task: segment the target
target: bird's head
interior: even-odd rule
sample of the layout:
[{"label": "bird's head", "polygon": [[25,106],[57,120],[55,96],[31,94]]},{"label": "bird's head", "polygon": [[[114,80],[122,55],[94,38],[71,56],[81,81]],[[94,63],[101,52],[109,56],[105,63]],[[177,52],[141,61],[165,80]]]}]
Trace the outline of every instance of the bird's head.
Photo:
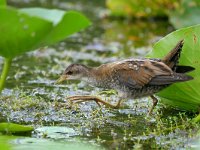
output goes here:
[{"label": "bird's head", "polygon": [[66,80],[81,80],[83,78],[87,78],[89,73],[90,68],[84,65],[80,64],[72,64],[70,65],[66,68],[64,72],[61,76],[56,82],[56,83],[60,83]]}]

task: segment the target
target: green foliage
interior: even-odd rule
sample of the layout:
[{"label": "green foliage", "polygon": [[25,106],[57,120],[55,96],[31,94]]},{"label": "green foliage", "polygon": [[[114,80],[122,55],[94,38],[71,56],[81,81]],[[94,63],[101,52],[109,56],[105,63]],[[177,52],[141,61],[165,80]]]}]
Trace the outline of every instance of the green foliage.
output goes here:
[{"label": "green foliage", "polygon": [[72,150],[70,149],[77,150],[102,150],[103,148],[98,146],[94,146],[94,145],[88,142],[79,140],[80,139],[72,139],[68,141],[66,140],[60,141],[56,141],[47,139],[29,138],[25,138],[23,139],[16,139],[15,143],[11,145],[13,145],[15,149],[24,150],[30,149],[33,150],[68,150]]},{"label": "green foliage", "polygon": [[78,133],[72,128],[66,127],[52,126],[54,127],[48,126],[44,127],[38,128],[36,130],[34,130],[42,135],[46,135],[44,136],[50,138],[54,139],[57,139],[66,138],[78,135]]},{"label": "green foliage", "polygon": [[10,132],[8,133],[12,132],[10,133],[23,132],[29,132],[33,130],[33,127],[29,126],[20,125],[12,123],[0,123],[0,132]]},{"label": "green foliage", "polygon": [[[6,78],[13,58],[25,52],[37,49],[37,48],[51,44],[53,44],[64,39],[68,36],[90,25],[90,21],[84,16],[80,13],[72,11],[67,12],[60,10],[51,10],[39,8],[28,8],[19,10],[9,7],[0,7],[0,23],[1,21],[0,28],[1,37],[0,44],[0,56],[5,57],[5,61],[4,66],[0,80],[0,94],[4,87]],[[2,1],[1,5],[6,5]]]},{"label": "green foliage", "polygon": [[53,44],[82,29],[88,26],[90,23],[86,17],[81,14],[77,12],[66,12],[59,10],[51,10],[39,8],[30,8],[19,10],[12,8],[0,8],[0,23],[1,21],[0,28],[1,35],[0,46],[0,55],[7,58],[12,58],[25,52],[29,51],[34,50],[42,46]]},{"label": "green foliage", "polygon": [[193,66],[196,70],[188,74],[192,76],[193,76],[194,80],[182,83],[173,84],[173,85],[157,94],[159,95],[158,96],[162,97],[162,100],[167,103],[177,107],[181,109],[192,110],[196,111],[199,109],[200,101],[200,75],[199,77],[200,71],[200,54],[199,56],[200,50],[200,25],[190,27],[181,29],[171,33],[156,43],[150,55],[150,57],[155,57],[161,58],[169,52],[176,44],[179,40],[184,39],[184,44],[182,53],[180,59],[180,65]]},{"label": "green foliage", "polygon": [[107,6],[110,10],[112,15],[116,16],[131,17],[167,17],[168,15],[169,20],[173,26],[177,29],[179,28],[191,26],[200,23],[200,15],[199,17],[200,11],[200,1],[198,0],[178,0],[180,1],[170,0],[163,1],[157,0],[154,1],[144,0],[139,1],[135,0],[107,0]]},{"label": "green foliage", "polygon": [[0,0],[0,6],[6,6],[6,0]]},{"label": "green foliage", "polygon": [[[6,136],[0,135],[0,149],[3,150],[13,150],[11,149],[25,150],[29,149],[34,150],[52,150],[56,149],[63,150],[70,149],[77,150],[81,149],[82,150],[99,150],[103,149],[102,147],[91,144],[91,142],[77,138],[67,138],[62,140],[63,134],[62,136],[60,139],[61,140],[52,140],[53,138],[48,139],[40,138],[32,138],[24,137],[10,136]],[[60,132],[60,136],[62,133],[59,129],[57,132]]]},{"label": "green foliage", "polygon": [[15,137],[11,136],[6,136],[0,135],[0,148],[3,150],[11,150],[12,147],[9,143],[9,141],[13,139]]},{"label": "green foliage", "polygon": [[28,8],[26,9],[22,9],[21,11],[31,16],[36,16],[47,20],[52,22],[53,24],[53,28],[52,28],[50,33],[47,33],[45,38],[43,42],[42,43],[46,45],[53,44],[61,40],[62,40],[68,36],[73,34],[90,25],[91,24],[89,20],[84,16],[80,13],[74,11],[70,11],[66,12],[61,10],[55,10],[57,9],[51,10],[50,10],[42,8]]},{"label": "green foliage", "polygon": [[187,27],[192,25],[199,24],[200,22],[200,1],[198,0],[189,0],[191,1],[186,0],[182,0],[182,4],[181,2],[179,6],[178,4],[175,10],[174,8],[174,11],[169,11],[169,17],[170,21],[176,29],[184,27]]},{"label": "green foliage", "polygon": [[125,17],[129,16],[138,17],[155,17],[162,16],[160,17],[166,16],[168,9],[170,9],[174,7],[175,4],[176,6],[177,1],[175,0],[167,0],[163,1],[157,0],[152,1],[148,0],[139,0],[141,1],[135,0],[107,0],[106,2],[107,6],[111,11],[112,15],[117,16],[121,16]]}]

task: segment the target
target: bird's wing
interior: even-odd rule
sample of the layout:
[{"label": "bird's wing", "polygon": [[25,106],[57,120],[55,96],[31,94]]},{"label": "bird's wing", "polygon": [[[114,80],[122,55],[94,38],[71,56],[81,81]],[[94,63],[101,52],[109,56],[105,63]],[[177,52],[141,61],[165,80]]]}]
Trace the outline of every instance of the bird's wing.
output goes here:
[{"label": "bird's wing", "polygon": [[[141,88],[146,85],[150,83],[150,81],[154,79],[159,76],[171,76],[171,75],[173,72],[169,67],[162,62],[159,62],[151,60],[145,59],[147,60],[137,61],[129,61],[121,63],[116,64],[113,68],[114,73],[121,85],[123,85],[127,86],[131,88]],[[153,81],[152,83],[154,83]]]}]

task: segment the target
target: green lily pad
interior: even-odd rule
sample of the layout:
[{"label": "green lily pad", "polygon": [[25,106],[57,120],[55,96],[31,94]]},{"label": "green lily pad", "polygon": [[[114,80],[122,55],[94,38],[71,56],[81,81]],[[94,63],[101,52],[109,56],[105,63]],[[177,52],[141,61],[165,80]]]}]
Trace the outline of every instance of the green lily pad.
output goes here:
[{"label": "green lily pad", "polygon": [[198,111],[200,104],[200,71],[200,25],[196,25],[196,26],[189,27],[187,28],[183,28],[172,33],[163,38],[158,42],[154,45],[153,50],[150,54],[149,56],[153,58],[161,58],[167,54],[177,43],[179,41],[184,38],[184,44],[179,63],[180,65],[184,65],[191,66],[195,68],[195,71],[188,73],[190,75],[194,77],[194,80],[188,81],[189,82],[178,83],[174,84],[158,93],[157,95],[161,97],[162,101],[169,104],[177,107],[181,109]]},{"label": "green lily pad", "polygon": [[53,126],[51,127],[45,126],[47,127],[43,127],[35,129],[36,133],[37,131],[39,135],[40,134],[44,135],[49,138],[57,139],[64,138],[68,138],[79,134],[72,128],[66,127]]},{"label": "green lily pad", "polygon": [[0,148],[3,150],[11,150],[12,148],[11,144],[8,142],[14,139],[15,137],[14,136],[10,136],[0,135]]},{"label": "green lily pad", "polygon": [[72,150],[70,149],[77,150],[102,150],[103,148],[99,146],[97,146],[85,141],[84,142],[79,139],[75,139],[68,141],[63,141],[65,140],[58,141],[60,140],[55,141],[48,139],[29,138],[28,138],[18,138],[12,142],[12,145],[14,150],[27,150],[25,149],[34,150],[56,150],[54,149],[61,150]]},{"label": "green lily pad", "polygon": [[52,29],[50,33],[48,33],[46,38],[45,38],[43,42],[47,45],[55,43],[78,31],[79,31],[84,28],[91,24],[89,20],[84,16],[80,13],[74,11],[70,11],[66,12],[61,10],[53,9],[51,10],[43,8],[24,8],[20,10],[20,11],[27,14],[31,16],[36,16],[43,19],[47,20],[53,23],[54,28]]},{"label": "green lily pad", "polygon": [[6,0],[1,0],[0,2],[0,6],[6,6]]},{"label": "green lily pad", "polygon": [[72,11],[67,12],[60,10],[51,10],[39,8],[30,8],[18,10],[13,8],[7,7],[0,7],[0,23],[1,21],[0,28],[1,37],[0,44],[0,55],[7,58],[12,58],[25,52],[29,51],[34,50],[42,46],[53,44],[82,29],[90,25],[90,21],[84,16],[80,13]]},{"label": "green lily pad", "polygon": [[11,145],[9,144],[9,140],[10,140],[14,138],[11,136],[6,136],[0,135],[0,145],[1,149],[6,150],[10,150],[11,149]]},{"label": "green lily pad", "polygon": [[0,132],[9,132],[13,133],[24,132],[29,132],[33,130],[33,127],[29,126],[27,126],[11,123],[0,123]]},{"label": "green lily pad", "polygon": [[70,149],[77,150],[103,150],[104,148],[95,144],[93,144],[87,140],[83,140],[79,138],[75,138],[59,139],[54,140],[50,138],[51,139],[35,138],[21,137],[15,136],[0,136],[0,149],[3,150],[28,150],[26,149],[33,150],[56,150],[54,149],[63,150],[72,150]]}]

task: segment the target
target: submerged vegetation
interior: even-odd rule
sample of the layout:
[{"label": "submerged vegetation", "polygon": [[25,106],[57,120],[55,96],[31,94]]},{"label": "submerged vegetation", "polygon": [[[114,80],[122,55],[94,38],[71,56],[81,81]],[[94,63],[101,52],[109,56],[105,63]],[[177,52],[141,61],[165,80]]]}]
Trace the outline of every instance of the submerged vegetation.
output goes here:
[{"label": "submerged vegetation", "polygon": [[[2,12],[7,8],[0,7],[0,31],[2,30],[2,26],[6,27],[2,35],[0,42],[0,64],[0,72],[4,74],[0,79],[1,88],[0,103],[0,147],[6,150],[11,149],[64,149],[68,148],[73,149],[120,149],[190,149],[199,147],[198,142],[200,126],[199,125],[199,116],[194,120],[193,118],[197,116],[197,112],[199,103],[198,88],[199,74],[198,62],[199,40],[199,25],[186,28],[172,32],[175,28],[181,27],[175,25],[176,21],[170,20],[173,24],[173,26],[167,21],[165,17],[160,20],[152,17],[151,19],[144,19],[145,14],[141,14],[142,8],[138,12],[143,19],[117,18],[107,17],[109,9],[105,8],[106,2],[97,0],[89,1],[76,0],[78,1],[69,0],[49,1],[51,0],[37,1],[32,0],[20,3],[13,0],[8,0],[7,5],[18,7],[19,8],[8,8],[13,16],[9,18],[4,16]],[[180,61],[180,64],[196,67],[196,71],[189,74],[195,78],[194,82],[177,84],[157,94],[162,100],[156,108],[152,116],[146,116],[148,110],[151,105],[151,101],[147,98],[138,99],[134,100],[130,99],[124,102],[123,107],[117,110],[103,107],[98,107],[95,102],[87,102],[76,105],[71,109],[68,109],[66,97],[74,95],[86,95],[90,94],[99,96],[114,104],[117,99],[117,95],[115,91],[104,91],[101,89],[88,86],[84,82],[74,81],[69,81],[62,85],[54,85],[55,82],[66,66],[72,63],[82,63],[91,66],[96,66],[108,62],[131,57],[144,57],[153,47],[153,51],[147,57],[161,57],[168,52],[179,39],[184,39],[184,46]],[[25,32],[30,36],[24,36],[20,41],[21,33],[16,32],[12,33],[13,24],[9,22],[15,17],[19,17],[22,15],[29,21],[33,19],[47,23],[49,27],[38,25],[38,30],[37,34],[29,31],[35,31],[36,27],[33,22],[25,26]],[[55,22],[54,16],[60,14],[71,20],[62,20]],[[181,5],[192,7],[199,8],[196,2],[185,5],[185,0]],[[168,7],[173,6],[173,8],[179,7],[174,0],[171,5],[167,3]],[[90,24],[89,17],[93,25],[83,31],[76,33]],[[32,46],[30,34],[36,36],[37,41],[32,41]],[[36,8],[22,9],[22,8],[31,6],[36,7],[44,7],[41,9]],[[173,16],[179,18],[176,9],[172,12],[177,14]],[[111,4],[112,0],[107,0],[107,6]],[[5,1],[0,1],[0,5],[5,5]],[[163,15],[168,15],[167,11],[163,10]],[[16,27],[24,27],[16,22]],[[75,32],[70,38],[64,39],[68,36]],[[155,44],[162,36],[164,38]],[[187,11],[192,11],[188,7]],[[4,85],[6,77],[7,78],[5,86]],[[52,11],[50,8],[57,9]],[[73,19],[79,16],[79,19]]]},{"label": "submerged vegetation", "polygon": [[[191,148],[195,144],[197,136],[196,133],[199,129],[199,124],[191,121],[194,115],[176,110],[168,110],[162,106],[159,107],[153,117],[148,118],[144,116],[143,110],[147,113],[148,108],[146,100],[140,101],[140,104],[132,104],[129,109],[126,104],[122,110],[114,110],[102,107],[96,107],[94,102],[88,106],[81,104],[71,110],[66,108],[66,104],[61,102],[55,101],[50,102],[43,98],[39,98],[36,96],[27,96],[22,90],[21,93],[18,97],[12,97],[12,96],[5,98],[0,102],[2,114],[7,117],[7,120],[12,120],[17,123],[22,124],[27,124],[35,126],[35,130],[33,137],[53,139],[61,141],[72,141],[77,142],[77,137],[79,137],[79,142],[88,141],[94,145],[103,145],[110,148],[114,148],[125,149],[131,146],[143,148],[163,148],[167,149],[172,148]],[[23,145],[23,138],[20,143]],[[35,144],[36,140],[32,139]],[[99,147],[100,149],[104,149],[103,147]],[[130,101],[124,104],[131,103]]]}]

